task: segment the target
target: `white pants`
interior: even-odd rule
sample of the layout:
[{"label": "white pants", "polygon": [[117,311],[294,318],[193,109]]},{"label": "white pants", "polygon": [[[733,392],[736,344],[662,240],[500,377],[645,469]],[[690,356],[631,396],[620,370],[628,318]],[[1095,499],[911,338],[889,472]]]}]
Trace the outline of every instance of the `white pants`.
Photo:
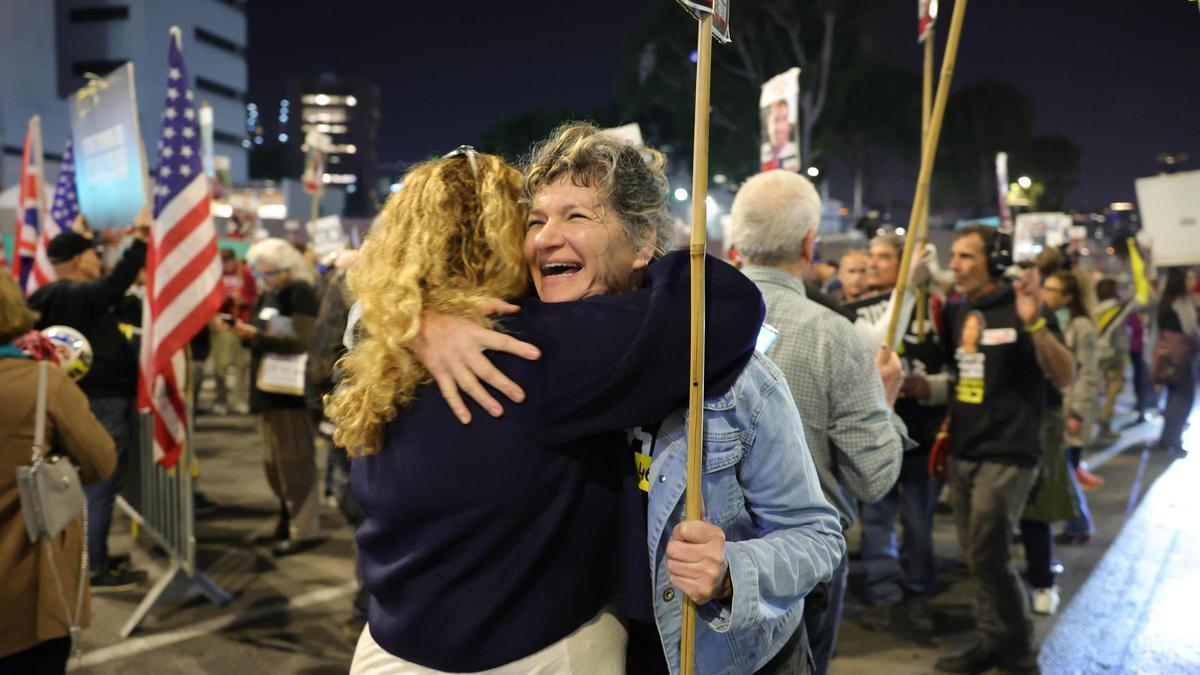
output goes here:
[{"label": "white pants", "polygon": [[[610,606],[606,607],[592,619],[567,636],[537,652],[513,662],[481,672],[491,675],[620,675],[624,673],[627,632]],[[443,675],[443,671],[438,671],[405,661],[387,652],[374,641],[368,625],[362,632],[358,641],[349,675]]]}]

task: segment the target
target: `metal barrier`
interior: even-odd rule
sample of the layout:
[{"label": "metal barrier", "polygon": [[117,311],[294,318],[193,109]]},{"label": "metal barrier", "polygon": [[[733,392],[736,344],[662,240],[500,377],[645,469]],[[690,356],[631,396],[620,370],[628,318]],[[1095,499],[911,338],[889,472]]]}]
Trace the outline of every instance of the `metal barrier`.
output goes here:
[{"label": "metal barrier", "polygon": [[188,405],[187,442],[176,466],[167,470],[154,461],[152,447],[153,420],[149,414],[138,413],[138,442],[135,460],[138,464],[140,483],[140,512],[122,498],[117,498],[120,507],[169,554],[172,563],[156,582],[122,628],[120,634],[125,638],[136,630],[152,607],[178,600],[198,591],[219,607],[230,602],[230,595],[196,567],[196,544],[193,507],[194,502],[192,441],[194,437],[191,409]]}]

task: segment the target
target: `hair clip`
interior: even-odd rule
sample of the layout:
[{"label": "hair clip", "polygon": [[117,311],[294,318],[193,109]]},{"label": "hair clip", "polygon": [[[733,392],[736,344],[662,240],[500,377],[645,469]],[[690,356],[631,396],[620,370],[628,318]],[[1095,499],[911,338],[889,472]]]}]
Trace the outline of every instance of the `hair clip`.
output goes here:
[{"label": "hair clip", "polygon": [[464,155],[467,159],[474,177],[478,179],[478,172],[476,160],[477,151],[471,145],[461,145],[454,150],[444,155],[442,159],[448,159]]}]

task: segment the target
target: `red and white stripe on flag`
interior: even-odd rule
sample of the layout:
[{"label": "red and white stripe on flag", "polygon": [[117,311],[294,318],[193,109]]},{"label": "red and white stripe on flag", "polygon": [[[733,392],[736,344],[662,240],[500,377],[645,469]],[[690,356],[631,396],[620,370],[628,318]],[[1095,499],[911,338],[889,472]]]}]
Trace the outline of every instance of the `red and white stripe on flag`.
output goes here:
[{"label": "red and white stripe on flag", "polygon": [[169,71],[154,193],[154,217],[147,257],[146,299],[143,322],[139,408],[150,411],[153,421],[153,448],[155,460],[167,468],[175,465],[186,441],[187,406],[184,394],[187,381],[184,348],[218,311],[223,295],[216,232],[211,216],[209,183],[203,167],[193,93],[183,61],[177,28],[173,28],[169,48]]},{"label": "red and white stripe on flag", "polygon": [[43,152],[40,117],[35,115],[29,120],[23,148],[16,214],[12,274],[27,295],[37,288],[28,286],[34,281],[35,257],[37,252],[39,235],[46,222],[44,185],[43,180]]},{"label": "red and white stripe on flag", "polygon": [[918,0],[918,42],[923,43],[927,38],[932,28],[934,27],[938,10],[938,0]]}]

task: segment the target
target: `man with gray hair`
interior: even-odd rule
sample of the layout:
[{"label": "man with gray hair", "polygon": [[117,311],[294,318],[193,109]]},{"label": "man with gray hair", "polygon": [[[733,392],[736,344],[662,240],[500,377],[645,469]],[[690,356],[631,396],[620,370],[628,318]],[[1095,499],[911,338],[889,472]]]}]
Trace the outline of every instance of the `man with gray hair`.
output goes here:
[{"label": "man with gray hair", "polygon": [[[740,188],[732,207],[729,237],[745,262],[743,271],[761,290],[767,309],[766,322],[779,332],[778,340],[766,351],[785,374],[803,422],[805,433],[825,497],[837,510],[844,530],[854,522],[854,509],[842,489],[853,499],[874,503],[894,486],[900,471],[906,431],[902,421],[891,411],[903,375],[898,358],[885,343],[880,346],[874,360],[849,320],[809,299],[801,278],[812,262],[813,248],[820,216],[820,198],[809,180],[792,172],[773,170],[753,176]],[[844,556],[828,587],[823,610],[818,602],[806,603],[805,623],[818,674],[826,673],[833,651],[844,598],[848,563]]]}]

